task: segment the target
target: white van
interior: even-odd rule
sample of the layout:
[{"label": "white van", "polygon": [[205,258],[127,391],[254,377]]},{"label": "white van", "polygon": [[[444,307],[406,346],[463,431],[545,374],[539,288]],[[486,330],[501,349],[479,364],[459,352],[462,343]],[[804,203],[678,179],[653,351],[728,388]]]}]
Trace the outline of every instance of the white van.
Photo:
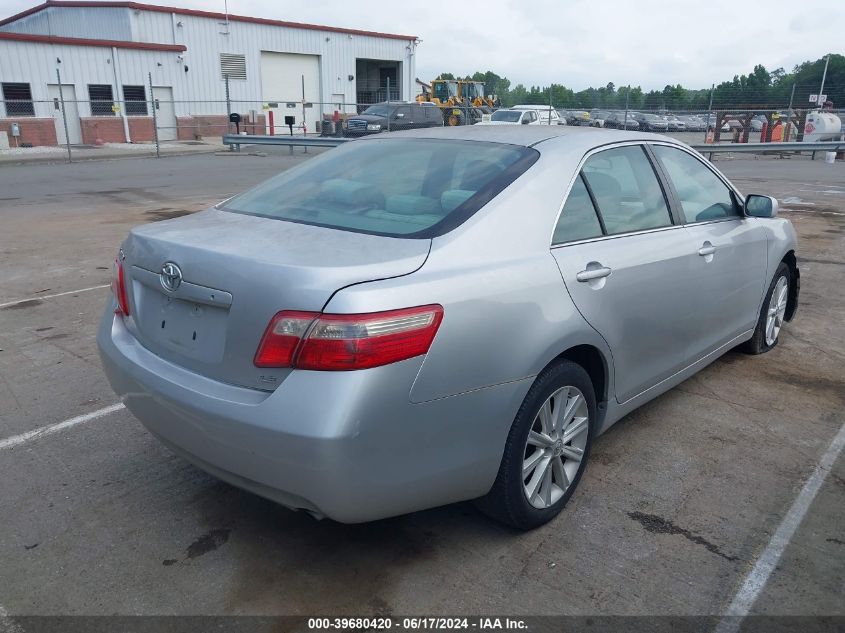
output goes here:
[{"label": "white van", "polygon": [[532,105],[516,105],[511,107],[511,109],[522,110],[536,110],[539,115],[541,123],[548,125],[550,116],[551,116],[551,125],[566,125],[566,121],[560,117],[558,113],[555,109],[548,106]]}]

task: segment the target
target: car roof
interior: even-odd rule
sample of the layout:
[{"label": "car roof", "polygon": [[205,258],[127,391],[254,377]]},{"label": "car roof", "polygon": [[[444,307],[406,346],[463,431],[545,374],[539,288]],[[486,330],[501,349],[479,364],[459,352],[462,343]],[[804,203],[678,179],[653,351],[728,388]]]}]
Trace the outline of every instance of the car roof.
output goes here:
[{"label": "car roof", "polygon": [[[425,128],[402,131],[391,132],[389,136],[397,138],[418,138],[449,139],[500,143],[531,147],[551,139],[566,139],[573,149],[587,151],[595,147],[617,142],[632,141],[662,141],[680,144],[677,140],[667,136],[642,132],[578,126],[535,125],[531,126],[466,126]],[[383,135],[374,135],[368,138],[384,138]]]}]

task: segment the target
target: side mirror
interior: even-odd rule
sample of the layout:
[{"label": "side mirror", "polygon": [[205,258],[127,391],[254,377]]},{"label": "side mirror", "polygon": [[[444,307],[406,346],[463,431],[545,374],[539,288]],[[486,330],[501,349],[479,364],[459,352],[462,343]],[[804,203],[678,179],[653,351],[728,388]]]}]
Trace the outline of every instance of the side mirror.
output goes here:
[{"label": "side mirror", "polygon": [[745,214],[752,217],[767,218],[773,218],[777,216],[778,210],[778,202],[774,197],[755,194],[749,194],[745,200],[744,208]]},{"label": "side mirror", "polygon": [[525,117],[521,120],[521,124],[529,124],[530,122],[527,117]]}]

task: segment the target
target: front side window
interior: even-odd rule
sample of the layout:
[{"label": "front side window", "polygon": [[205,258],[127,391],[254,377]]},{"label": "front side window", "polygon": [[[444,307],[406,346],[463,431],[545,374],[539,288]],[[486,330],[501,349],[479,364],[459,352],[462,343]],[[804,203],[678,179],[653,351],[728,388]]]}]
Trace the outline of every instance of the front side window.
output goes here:
[{"label": "front side window", "polygon": [[742,212],[732,192],[722,180],[698,159],[686,152],[679,149],[656,144],[653,149],[672,182],[681,204],[685,222],[690,223],[737,217],[742,217]]},{"label": "front side window", "polygon": [[579,175],[576,179],[568,196],[554,231],[553,238],[553,244],[557,244],[601,236],[602,230],[596,211],[583,180],[583,176]]},{"label": "front side window", "polygon": [[376,104],[368,107],[362,114],[372,115],[386,117],[390,115],[393,111],[395,107],[382,104]]},{"label": "front side window", "polygon": [[301,223],[379,235],[425,238],[446,233],[467,219],[533,164],[539,155],[534,149],[506,144],[435,139],[372,139],[348,144],[319,156],[227,201],[224,210]]},{"label": "front side window", "polygon": [[114,100],[112,86],[107,84],[99,85],[88,85],[89,98],[92,116],[114,116]]},{"label": "front side window", "polygon": [[608,234],[616,234],[649,229],[672,225],[671,218],[664,194],[653,168],[643,148],[639,144],[600,151],[586,161],[583,170],[584,176],[597,204]]}]

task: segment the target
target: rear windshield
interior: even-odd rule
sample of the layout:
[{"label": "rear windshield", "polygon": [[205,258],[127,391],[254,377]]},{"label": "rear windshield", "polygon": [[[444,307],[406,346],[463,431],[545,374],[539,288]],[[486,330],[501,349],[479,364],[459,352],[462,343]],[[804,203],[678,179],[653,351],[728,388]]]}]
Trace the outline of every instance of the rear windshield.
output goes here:
[{"label": "rear windshield", "polygon": [[403,138],[350,141],[279,175],[223,203],[224,210],[295,222],[378,235],[427,238],[445,233],[462,223],[531,166],[540,155],[537,151],[526,147],[496,143],[456,140]]}]

